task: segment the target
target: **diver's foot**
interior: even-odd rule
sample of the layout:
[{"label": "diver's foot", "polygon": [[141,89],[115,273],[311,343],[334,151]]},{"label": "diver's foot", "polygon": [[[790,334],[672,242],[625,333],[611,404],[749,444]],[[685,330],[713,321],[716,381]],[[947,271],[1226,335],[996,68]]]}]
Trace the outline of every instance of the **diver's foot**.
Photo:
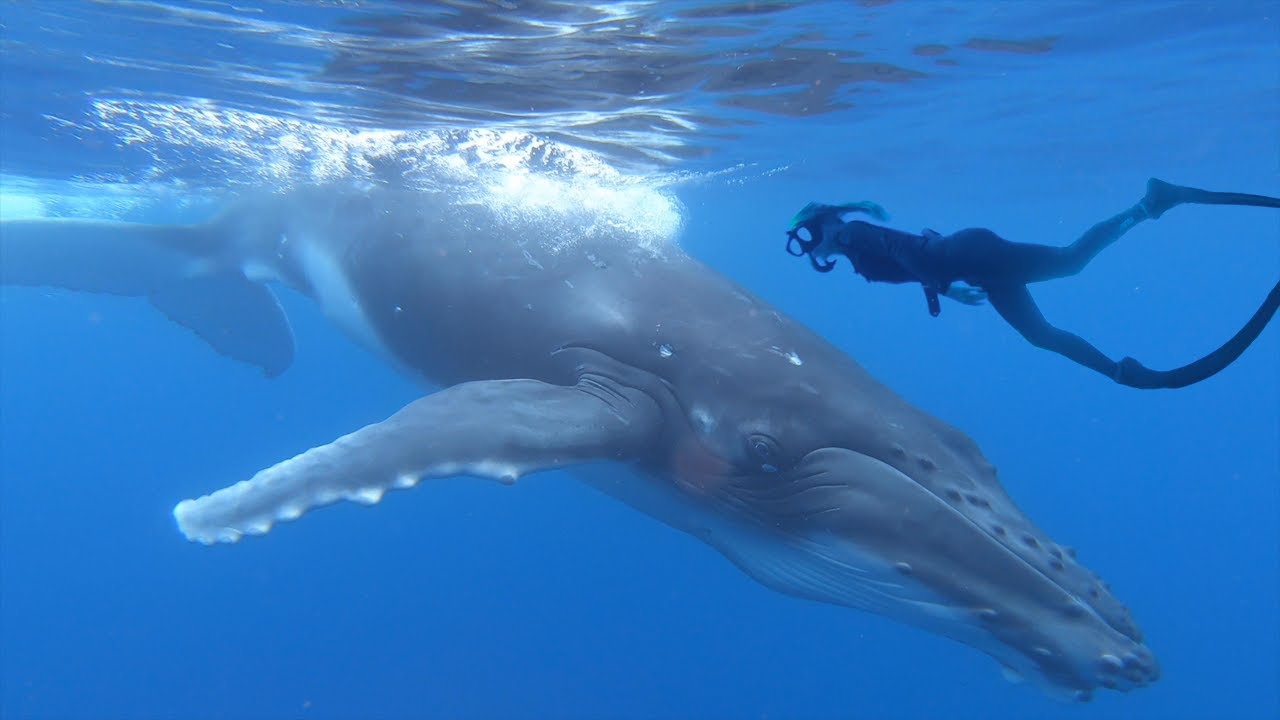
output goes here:
[{"label": "diver's foot", "polygon": [[1140,203],[1146,212],[1149,219],[1158,219],[1165,212],[1186,201],[1186,193],[1189,189],[1154,178],[1150,178],[1147,183],[1147,189],[1145,195]]},{"label": "diver's foot", "polygon": [[1118,362],[1112,379],[1119,384],[1139,389],[1156,389],[1166,387],[1164,373],[1150,369],[1137,360],[1131,357],[1125,357]]}]

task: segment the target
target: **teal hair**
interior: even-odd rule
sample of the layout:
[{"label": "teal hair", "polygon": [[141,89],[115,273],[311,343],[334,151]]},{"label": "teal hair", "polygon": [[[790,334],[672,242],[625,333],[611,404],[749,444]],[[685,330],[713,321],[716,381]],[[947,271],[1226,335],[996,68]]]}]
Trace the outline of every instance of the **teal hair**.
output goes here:
[{"label": "teal hair", "polygon": [[888,213],[878,204],[868,201],[861,201],[835,205],[827,205],[811,201],[792,218],[789,230],[793,231],[815,222],[820,222],[833,217],[838,220],[841,215],[850,212],[859,212],[867,214],[878,221],[887,221],[889,217]]}]

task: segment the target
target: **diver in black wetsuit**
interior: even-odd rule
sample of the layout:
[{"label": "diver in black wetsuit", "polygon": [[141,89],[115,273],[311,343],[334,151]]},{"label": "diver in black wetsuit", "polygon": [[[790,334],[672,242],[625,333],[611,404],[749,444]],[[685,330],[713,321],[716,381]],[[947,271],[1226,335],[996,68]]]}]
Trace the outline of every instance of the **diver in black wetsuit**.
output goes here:
[{"label": "diver in black wetsuit", "polygon": [[922,284],[932,316],[940,313],[939,294],[973,306],[987,299],[1006,321],[1035,346],[1057,352],[1124,385],[1144,389],[1185,387],[1212,376],[1234,361],[1261,332],[1280,306],[1280,282],[1275,286],[1246,325],[1221,347],[1193,363],[1168,371],[1151,370],[1129,356],[1114,362],[1081,337],[1048,324],[1025,285],[1078,274],[1097,254],[1142,220],[1155,219],[1181,203],[1235,205],[1280,208],[1280,198],[1188,188],[1151,179],[1140,203],[1096,225],[1067,247],[1009,242],[988,229],[966,229],[944,237],[930,229],[916,235],[861,221],[842,221],[845,213],[862,212],[879,221],[888,220],[885,211],[874,203],[863,202],[832,206],[810,203],[795,216],[788,231],[788,253],[798,257],[808,255],[815,270],[828,273],[836,263],[830,256],[844,255],[867,281],[898,283],[915,282]]}]

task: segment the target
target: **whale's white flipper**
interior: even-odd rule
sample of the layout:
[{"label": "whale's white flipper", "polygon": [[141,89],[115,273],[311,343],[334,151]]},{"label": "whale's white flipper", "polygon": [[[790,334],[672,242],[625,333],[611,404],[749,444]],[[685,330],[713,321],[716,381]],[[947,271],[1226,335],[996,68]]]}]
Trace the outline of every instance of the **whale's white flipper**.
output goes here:
[{"label": "whale's white flipper", "polygon": [[281,374],[292,362],[295,341],[287,318],[270,288],[247,279],[241,270],[225,258],[227,240],[215,225],[157,226],[107,221],[40,219],[0,223],[0,284],[58,287],[73,290],[148,298],[164,315],[195,332],[219,353],[261,368],[268,377]]},{"label": "whale's white flipper", "polygon": [[532,380],[481,381],[456,385],[411,403],[393,416],[261,471],[252,478],[197,499],[181,501],[173,513],[185,537],[208,544],[237,541],[245,534],[265,534],[276,521],[296,519],[308,510],[344,499],[370,504],[378,502],[387,490],[412,487],[423,479],[470,475],[509,483],[528,473],[594,461],[626,461],[636,456],[660,425],[657,404],[641,392],[595,377],[576,386],[560,386]]}]

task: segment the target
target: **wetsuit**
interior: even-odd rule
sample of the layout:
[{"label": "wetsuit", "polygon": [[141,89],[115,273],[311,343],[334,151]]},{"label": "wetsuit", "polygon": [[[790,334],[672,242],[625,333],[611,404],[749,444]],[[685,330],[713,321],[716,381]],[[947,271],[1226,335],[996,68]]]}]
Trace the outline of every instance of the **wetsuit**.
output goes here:
[{"label": "wetsuit", "polygon": [[[919,236],[862,221],[841,222],[838,215],[849,210],[867,211],[868,203],[839,206],[809,205],[793,223],[788,250],[797,255],[809,254],[816,269],[825,272],[832,268],[831,255],[842,255],[849,259],[855,270],[869,281],[896,283],[919,282],[924,288],[931,315],[939,314],[938,294],[947,294],[957,280],[982,289],[1001,316],[1033,345],[1059,353],[1124,385],[1141,388],[1177,388],[1211,377],[1236,359],[1261,332],[1280,306],[1280,282],[1275,286],[1247,324],[1218,349],[1195,362],[1173,370],[1155,371],[1128,357],[1115,362],[1079,336],[1050,325],[1042,315],[1025,285],[1078,274],[1096,255],[1141,221],[1156,218],[1178,204],[1189,203],[1280,207],[1280,199],[1265,196],[1215,192],[1177,186],[1152,179],[1142,202],[1096,225],[1069,246],[1061,247],[1011,242],[984,228],[966,229],[944,237],[928,229]],[[799,227],[808,228],[811,237],[805,241],[796,234]],[[802,252],[791,251],[797,241]]]}]

